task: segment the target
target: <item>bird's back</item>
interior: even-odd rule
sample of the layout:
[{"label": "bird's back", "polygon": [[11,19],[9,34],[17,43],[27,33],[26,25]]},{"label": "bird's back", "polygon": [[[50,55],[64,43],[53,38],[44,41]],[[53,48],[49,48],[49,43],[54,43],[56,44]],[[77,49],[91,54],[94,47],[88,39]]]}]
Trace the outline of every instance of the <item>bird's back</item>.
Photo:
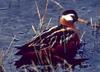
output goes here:
[{"label": "bird's back", "polygon": [[70,30],[62,26],[56,26],[51,28],[50,29],[45,31],[39,35],[34,38],[31,42],[27,43],[24,45],[18,48],[19,50],[20,51],[16,53],[16,55],[20,55],[22,56],[20,60],[16,61],[15,65],[18,67],[21,67],[23,65],[32,64],[32,62],[33,60],[35,64],[49,64],[47,63],[49,62],[45,61],[48,56],[49,61],[50,59],[52,63],[57,64],[59,62],[63,62],[58,58],[61,58],[69,61],[70,63],[70,60],[73,60],[77,52],[77,51],[80,47],[80,41],[78,36],[76,32],[70,29]]}]

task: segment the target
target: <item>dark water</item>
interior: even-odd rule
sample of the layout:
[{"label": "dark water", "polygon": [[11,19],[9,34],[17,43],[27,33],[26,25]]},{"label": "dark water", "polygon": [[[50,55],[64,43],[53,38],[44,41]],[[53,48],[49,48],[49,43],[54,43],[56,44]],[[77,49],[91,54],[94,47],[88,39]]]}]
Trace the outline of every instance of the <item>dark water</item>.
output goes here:
[{"label": "dark water", "polygon": [[[16,57],[14,55],[15,51],[14,46],[23,45],[25,43],[30,39],[31,39],[34,34],[34,32],[32,30],[31,25],[34,25],[37,29],[39,25],[39,20],[36,9],[35,2],[36,1],[38,3],[41,14],[42,15],[43,15],[45,7],[45,0],[4,0],[0,0],[0,48],[5,50],[9,45],[11,41],[13,36],[16,35],[16,39],[11,47],[12,48],[14,48],[9,52],[13,54],[10,54],[10,58],[8,58],[4,61],[4,65],[7,71],[8,72],[17,72],[13,69],[16,68],[13,66],[13,58],[16,59]],[[96,33],[92,31],[95,30],[90,27],[85,25],[78,25],[78,26],[82,31],[86,31],[86,33],[83,38],[87,44],[85,45],[84,50],[84,56],[89,58],[89,62],[88,60],[87,63],[89,66],[86,68],[81,68],[76,67],[75,72],[98,72],[100,71],[100,30],[98,31],[99,33],[95,34]],[[93,19],[93,23],[94,23],[99,20],[100,14],[100,1],[98,0],[55,0],[58,2],[62,5],[64,9],[72,9],[76,10],[81,18],[87,19],[89,20],[91,16]],[[57,25],[58,23],[58,18],[60,15],[62,11],[62,9],[57,5],[50,0],[49,0],[48,11],[46,18],[46,23],[48,23],[48,21],[52,16],[51,26],[53,25]],[[9,64],[9,62],[12,63],[12,64]],[[11,65],[11,69],[10,67]]]}]

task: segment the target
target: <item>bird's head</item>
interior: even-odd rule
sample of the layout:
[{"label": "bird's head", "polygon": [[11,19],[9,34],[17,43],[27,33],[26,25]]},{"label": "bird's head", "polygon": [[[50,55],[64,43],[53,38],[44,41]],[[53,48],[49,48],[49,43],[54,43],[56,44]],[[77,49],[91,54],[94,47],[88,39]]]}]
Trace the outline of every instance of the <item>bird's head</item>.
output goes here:
[{"label": "bird's head", "polygon": [[73,23],[77,21],[78,19],[77,13],[73,10],[67,10],[63,12],[61,17],[67,21],[72,22]]},{"label": "bird's head", "polygon": [[81,23],[86,23],[87,21],[83,19],[79,18],[76,12],[77,11],[71,10],[65,10],[62,14],[60,18],[60,21],[59,21],[61,25],[68,26],[73,26],[73,24],[77,21]]}]

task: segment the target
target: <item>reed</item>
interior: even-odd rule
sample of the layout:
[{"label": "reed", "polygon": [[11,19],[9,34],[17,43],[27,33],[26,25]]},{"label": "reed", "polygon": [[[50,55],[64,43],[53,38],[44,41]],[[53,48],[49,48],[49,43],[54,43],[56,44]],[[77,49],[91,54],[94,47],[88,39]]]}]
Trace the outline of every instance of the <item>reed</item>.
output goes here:
[{"label": "reed", "polygon": [[4,65],[3,62],[4,64],[3,58],[4,60],[4,55],[3,50],[0,50],[0,72],[6,72],[4,66]]}]

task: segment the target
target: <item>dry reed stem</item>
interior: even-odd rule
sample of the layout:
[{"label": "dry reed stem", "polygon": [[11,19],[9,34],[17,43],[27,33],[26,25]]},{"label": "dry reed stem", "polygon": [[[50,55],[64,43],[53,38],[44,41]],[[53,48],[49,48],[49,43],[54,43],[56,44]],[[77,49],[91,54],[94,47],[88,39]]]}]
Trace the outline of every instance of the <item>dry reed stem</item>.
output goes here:
[{"label": "dry reed stem", "polygon": [[48,22],[47,24],[46,31],[48,29],[52,19],[52,17],[51,17]]},{"label": "dry reed stem", "polygon": [[12,40],[9,45],[4,55],[4,60],[6,56],[8,56],[9,51],[10,53],[11,47],[16,37],[16,35],[14,35],[14,38],[13,36]]},{"label": "dry reed stem", "polygon": [[[90,17],[90,23],[92,27],[93,25],[93,19],[94,18]],[[93,30],[93,27],[92,28]]]},{"label": "dry reed stem", "polygon": [[62,9],[64,9],[64,7],[58,2],[54,0],[50,0]]},{"label": "dry reed stem", "polygon": [[73,72],[72,67],[73,66],[66,61],[68,60],[64,60],[64,63],[68,65],[68,70],[67,68],[68,72]]},{"label": "dry reed stem", "polygon": [[42,23],[41,16],[38,4],[37,5],[37,1],[35,1],[36,8],[39,19],[40,23],[39,26],[40,24],[40,29],[42,27]]},{"label": "dry reed stem", "polygon": [[[38,16],[40,21],[41,20],[41,14],[40,14],[40,10],[39,10],[38,4],[37,4],[37,1],[35,1],[36,9],[37,9]],[[40,22],[41,22],[41,21]]]},{"label": "dry reed stem", "polygon": [[40,23],[39,21],[39,25],[40,33],[44,22],[47,11],[48,5],[48,0],[46,0],[45,8],[44,15],[42,17],[40,13],[39,7],[36,1],[35,2],[36,7],[37,11],[37,12],[39,19]]},{"label": "dry reed stem", "polygon": [[[34,46],[34,50],[38,59],[38,63],[40,64],[41,62],[40,57],[41,57],[36,48]],[[40,36],[40,32],[39,34],[38,31],[36,31],[34,26],[32,24],[32,29],[35,33],[36,35],[35,39],[37,36]],[[41,37],[40,38],[41,40]]]},{"label": "dry reed stem", "polygon": [[86,32],[87,31],[84,31],[81,36],[80,38],[80,42],[82,42],[84,36]]},{"label": "dry reed stem", "polygon": [[97,27],[97,23],[95,21],[94,26],[94,31],[98,30],[97,29],[96,25]]},{"label": "dry reed stem", "polygon": [[[48,0],[46,0],[45,9],[44,14],[41,18],[41,16],[38,5],[37,6],[37,2],[35,2],[35,3],[37,10],[38,15],[40,22],[40,30],[43,24],[47,13],[48,5]],[[37,32],[35,30],[34,26],[33,29],[33,31],[35,31],[36,34]],[[50,64],[50,61],[48,61],[49,59],[47,57],[47,60]],[[48,23],[48,26],[49,24],[51,20],[51,18]],[[39,58],[41,56],[39,52]],[[39,35],[41,34],[40,32]],[[40,38],[41,40],[41,37]],[[35,51],[36,51],[36,50],[35,49]]]},{"label": "dry reed stem", "polygon": [[[8,58],[8,57],[11,58],[12,52],[10,53],[10,52],[12,50],[11,47],[16,37],[16,35],[14,35],[14,37],[12,39],[7,49],[5,52],[3,56],[3,61],[6,60],[6,58]],[[6,70],[5,70],[4,66],[2,68],[3,68],[4,72],[6,72]],[[11,69],[11,72],[13,72],[12,69]],[[9,56],[7,57],[7,56]],[[10,67],[11,68],[11,66]],[[10,54],[9,53],[10,53]]]},{"label": "dry reed stem", "polygon": [[46,0],[44,13],[42,17],[41,18],[41,24],[40,22],[41,25],[40,30],[42,33],[44,29],[45,31],[45,26],[44,25],[46,21],[45,21],[48,9],[48,4],[49,2],[48,1],[50,0]]},{"label": "dry reed stem", "polygon": [[0,53],[0,72],[6,72],[6,71],[3,64],[4,60],[3,62],[4,56],[3,50],[1,50]]},{"label": "dry reed stem", "polygon": [[52,72],[54,72],[55,71],[53,67],[52,63],[48,57],[47,51],[44,49],[44,50],[46,54],[46,59],[52,70]]},{"label": "dry reed stem", "polygon": [[32,29],[35,34],[37,34],[37,32],[34,26],[32,24]]},{"label": "dry reed stem", "polygon": [[[41,30],[41,28],[44,22],[47,11],[48,5],[48,0],[46,0],[45,8],[45,12],[43,16],[41,18],[41,15],[39,9],[39,5],[38,7],[37,2],[35,2],[37,10],[38,15],[40,22],[40,26],[39,26]],[[33,28],[33,32],[34,30],[37,35],[37,32],[36,33],[34,26]],[[38,35],[41,35],[41,31],[39,34],[38,32]],[[40,58],[40,53],[39,56]],[[41,37],[40,38],[41,40]],[[36,50],[35,49],[35,51],[36,51]]]},{"label": "dry reed stem", "polygon": [[96,21],[95,23],[93,23],[93,19],[94,18],[90,17],[90,25],[92,29],[96,30],[100,28],[100,25],[97,25]]},{"label": "dry reed stem", "polygon": [[0,53],[0,67],[3,63],[3,54],[1,50]]},{"label": "dry reed stem", "polygon": [[46,0],[45,9],[44,14],[41,19],[43,24],[44,21],[47,13],[48,7],[48,0]]},{"label": "dry reed stem", "polygon": [[39,72],[38,68],[37,67],[34,62],[35,61],[32,61],[32,65],[34,70],[37,72]]}]

